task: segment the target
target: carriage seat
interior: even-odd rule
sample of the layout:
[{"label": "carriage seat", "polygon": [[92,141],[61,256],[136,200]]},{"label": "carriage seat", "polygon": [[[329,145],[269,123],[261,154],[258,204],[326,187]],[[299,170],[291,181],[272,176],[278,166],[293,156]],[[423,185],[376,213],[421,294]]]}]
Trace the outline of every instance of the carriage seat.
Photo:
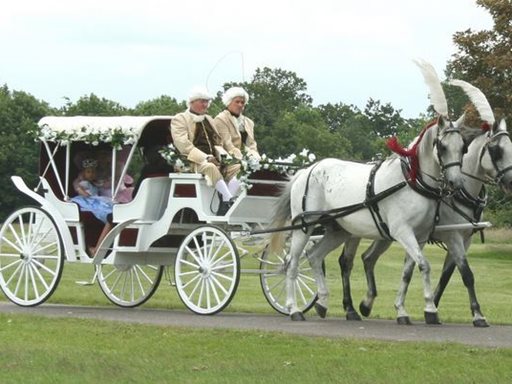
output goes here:
[{"label": "carriage seat", "polygon": [[168,202],[171,185],[171,179],[167,176],[162,177],[152,177],[144,179],[141,183],[138,191],[133,200],[127,203],[114,205],[113,212],[113,221],[117,223],[136,218],[138,223],[151,223],[160,219],[167,206]]},{"label": "carriage seat", "polygon": [[80,213],[79,208],[77,204],[73,202],[63,200],[56,195],[53,188],[45,178],[41,178],[41,182],[42,190],[44,194],[44,198],[50,203],[57,208],[57,209],[62,215],[65,220],[69,222],[76,222],[80,221]]}]

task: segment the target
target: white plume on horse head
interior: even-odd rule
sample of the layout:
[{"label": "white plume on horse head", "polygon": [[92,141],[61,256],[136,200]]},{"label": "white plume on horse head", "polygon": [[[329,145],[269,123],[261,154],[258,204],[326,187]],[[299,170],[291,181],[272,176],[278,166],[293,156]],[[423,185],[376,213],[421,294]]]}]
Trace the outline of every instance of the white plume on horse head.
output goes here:
[{"label": "white plume on horse head", "polygon": [[482,120],[487,122],[492,125],[495,121],[495,117],[491,107],[486,97],[480,89],[463,80],[454,79],[449,82],[450,86],[451,85],[457,86],[463,89],[466,94],[477,110]]},{"label": "white plume on horse head", "polygon": [[429,94],[431,103],[435,111],[439,114],[445,117],[448,117],[448,108],[446,99],[445,94],[435,68],[431,64],[426,61],[422,59],[415,59],[414,62],[420,69],[424,78],[425,82],[429,88],[431,94]]}]

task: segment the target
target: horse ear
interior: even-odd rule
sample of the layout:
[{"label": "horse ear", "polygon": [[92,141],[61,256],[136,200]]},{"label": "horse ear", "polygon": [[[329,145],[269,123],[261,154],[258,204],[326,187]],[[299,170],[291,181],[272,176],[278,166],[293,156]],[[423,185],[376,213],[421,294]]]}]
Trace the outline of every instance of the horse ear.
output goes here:
[{"label": "horse ear", "polygon": [[457,128],[459,128],[463,126],[465,121],[466,114],[464,113],[455,121],[454,126]]},{"label": "horse ear", "polygon": [[445,120],[442,115],[439,115],[438,118],[437,123],[440,128],[444,127],[445,123]]},{"label": "horse ear", "polygon": [[499,130],[507,131],[507,127],[506,122],[504,118],[503,117],[500,121],[499,126]]}]

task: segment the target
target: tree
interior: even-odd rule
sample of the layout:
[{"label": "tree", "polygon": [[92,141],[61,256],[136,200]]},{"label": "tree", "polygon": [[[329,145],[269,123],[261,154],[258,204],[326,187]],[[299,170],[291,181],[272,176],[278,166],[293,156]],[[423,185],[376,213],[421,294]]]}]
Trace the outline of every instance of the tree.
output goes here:
[{"label": "tree", "polygon": [[127,108],[122,106],[118,103],[104,98],[100,98],[92,93],[88,96],[83,96],[75,103],[73,103],[66,97],[67,102],[65,106],[61,108],[61,114],[69,116],[81,115],[88,116],[114,116],[129,115],[131,111]]},{"label": "tree", "polygon": [[318,158],[333,157],[347,158],[349,152],[350,144],[346,139],[337,132],[330,132],[321,115],[320,111],[311,107],[302,106],[293,111],[283,113],[275,123],[272,129],[258,139],[258,146],[264,148],[264,152],[271,157],[282,157],[294,153],[296,154],[304,148],[308,149],[315,154]]},{"label": "tree", "polygon": [[293,72],[280,69],[273,69],[266,67],[256,69],[254,77],[250,82],[240,83],[228,83],[223,86],[227,89],[232,86],[241,86],[248,92],[251,98],[246,109],[246,114],[252,118],[257,126],[271,127],[279,118],[282,113],[290,112],[302,105],[311,106],[312,100],[311,96],[306,95],[307,83]]},{"label": "tree", "polygon": [[512,101],[512,0],[475,0],[478,5],[488,10],[493,20],[494,25],[492,30],[473,31],[469,29],[454,34],[453,40],[458,49],[447,66],[448,77],[466,80],[482,90],[486,95],[495,111],[496,117],[512,117],[512,112],[510,108]]},{"label": "tree", "polygon": [[46,102],[36,100],[33,96],[21,91],[10,91],[5,84],[0,90],[0,143],[0,196],[2,196],[0,203],[0,217],[3,218],[18,207],[32,202],[16,189],[10,179],[12,175],[19,175],[30,185],[34,185],[37,180],[39,147],[30,133],[35,129],[38,121],[44,116],[50,114],[51,110]]},{"label": "tree", "polygon": [[176,99],[169,96],[162,95],[158,98],[152,100],[146,101],[141,102],[137,104],[133,111],[135,115],[149,116],[154,115],[174,115],[178,113],[183,111],[186,107],[185,102],[178,102]]},{"label": "tree", "polygon": [[365,107],[364,113],[368,118],[371,124],[373,132],[377,137],[385,138],[397,135],[399,131],[405,123],[405,119],[402,118],[400,114],[400,110],[395,110],[390,103],[382,105],[377,99],[377,101],[370,98]]}]

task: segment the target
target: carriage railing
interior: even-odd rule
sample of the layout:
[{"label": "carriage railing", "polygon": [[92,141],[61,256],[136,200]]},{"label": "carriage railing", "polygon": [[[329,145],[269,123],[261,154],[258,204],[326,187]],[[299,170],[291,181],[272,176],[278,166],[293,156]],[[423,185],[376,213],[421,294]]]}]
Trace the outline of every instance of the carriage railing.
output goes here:
[{"label": "carriage railing", "polygon": [[[51,168],[55,177],[55,181],[64,201],[69,200],[70,196],[69,185],[70,185],[71,163],[71,146],[72,142],[68,142],[64,144],[60,142],[56,142],[53,151],[46,139],[41,141],[48,157],[48,162],[42,171],[40,177],[46,179]],[[111,196],[116,196],[123,185],[123,180],[127,173],[129,165],[137,148],[134,144],[131,148],[120,172],[119,173],[117,168],[118,158],[118,149],[112,147],[111,152],[111,168],[110,173],[112,182],[111,185]],[[63,183],[58,164],[55,161],[55,157],[60,148],[65,147],[65,162],[64,166],[65,170],[64,175],[65,178]],[[41,178],[37,185],[34,189],[35,192],[41,188]]]}]

